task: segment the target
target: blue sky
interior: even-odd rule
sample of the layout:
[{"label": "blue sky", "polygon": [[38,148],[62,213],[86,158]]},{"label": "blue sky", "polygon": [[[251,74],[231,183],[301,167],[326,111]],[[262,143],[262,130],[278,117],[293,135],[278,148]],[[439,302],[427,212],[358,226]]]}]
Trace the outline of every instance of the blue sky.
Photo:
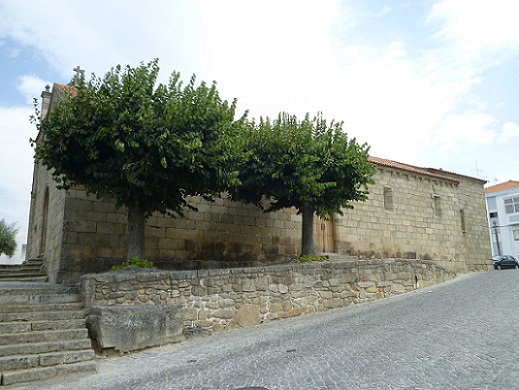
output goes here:
[{"label": "blue sky", "polygon": [[322,111],[325,117],[342,121],[349,135],[369,144],[372,155],[420,166],[439,168],[485,179],[491,184],[519,178],[519,111],[517,106],[519,47],[519,24],[515,21],[519,5],[507,0],[479,1],[458,0],[390,1],[368,0],[275,0],[251,1],[229,0],[81,1],[49,0],[42,2],[26,0],[0,0],[0,217],[20,225],[19,242],[25,242],[32,177],[32,154],[28,139],[36,135],[28,117],[33,113],[32,98],[39,98],[45,84],[70,82],[76,65],[100,76],[117,64],[134,66],[155,58],[160,60],[162,82],[166,81],[173,70],[179,70],[186,80],[195,72],[199,80],[217,81],[221,96],[229,100],[237,97],[239,110],[249,110],[252,117],[275,116],[282,110],[299,116]]}]

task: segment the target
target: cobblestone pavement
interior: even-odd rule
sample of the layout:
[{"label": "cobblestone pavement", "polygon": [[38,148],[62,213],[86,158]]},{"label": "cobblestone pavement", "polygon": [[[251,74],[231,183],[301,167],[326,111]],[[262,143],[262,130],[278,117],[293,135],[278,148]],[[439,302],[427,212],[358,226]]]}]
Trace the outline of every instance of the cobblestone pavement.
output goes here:
[{"label": "cobblestone pavement", "polygon": [[6,390],[22,388],[43,390],[110,389],[190,389],[204,390],[225,389],[467,389],[519,389],[519,271],[507,270],[465,275],[440,285],[384,300],[306,316],[279,321],[256,327],[226,332],[117,358],[99,359],[99,374],[48,381],[22,387],[6,387]]}]

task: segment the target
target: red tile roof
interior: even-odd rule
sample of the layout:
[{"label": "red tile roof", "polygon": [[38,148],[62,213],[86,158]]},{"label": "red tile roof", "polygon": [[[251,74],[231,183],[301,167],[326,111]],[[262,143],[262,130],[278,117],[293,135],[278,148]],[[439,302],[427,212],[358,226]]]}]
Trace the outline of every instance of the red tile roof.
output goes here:
[{"label": "red tile roof", "polygon": [[519,188],[519,181],[517,181],[509,180],[509,181],[490,186],[484,189],[485,193],[487,194],[506,190],[515,188]]},{"label": "red tile roof", "polygon": [[443,175],[429,171],[427,168],[416,167],[411,165],[372,156],[370,156],[369,161],[378,165],[402,170],[423,175],[453,182],[458,183],[459,181]]},{"label": "red tile roof", "polygon": [[65,92],[69,93],[73,96],[75,96],[77,93],[77,89],[75,86],[71,85],[58,83],[54,83],[54,87],[58,88],[60,91],[61,92]]}]

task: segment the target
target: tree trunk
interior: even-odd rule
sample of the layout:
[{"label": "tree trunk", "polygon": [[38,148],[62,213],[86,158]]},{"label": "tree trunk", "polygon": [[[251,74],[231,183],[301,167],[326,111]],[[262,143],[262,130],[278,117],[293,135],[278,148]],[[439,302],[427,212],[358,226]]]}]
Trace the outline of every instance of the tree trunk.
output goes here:
[{"label": "tree trunk", "polygon": [[144,260],[144,236],[145,216],[145,212],[141,205],[137,202],[128,205],[128,230],[129,234],[128,239],[128,244],[127,261],[135,257]]},{"label": "tree trunk", "polygon": [[302,211],[302,255],[306,255],[315,256],[316,252],[314,240],[314,209],[312,205],[308,202],[303,202]]}]

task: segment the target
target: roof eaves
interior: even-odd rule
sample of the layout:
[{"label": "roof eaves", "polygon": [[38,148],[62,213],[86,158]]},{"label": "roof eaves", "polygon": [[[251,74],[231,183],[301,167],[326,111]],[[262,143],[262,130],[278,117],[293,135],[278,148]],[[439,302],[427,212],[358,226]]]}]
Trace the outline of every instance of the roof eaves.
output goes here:
[{"label": "roof eaves", "polygon": [[485,188],[485,194],[495,193],[512,189],[519,188],[519,181],[509,180],[508,181],[496,184]]},{"label": "roof eaves", "polygon": [[369,161],[378,165],[401,170],[414,173],[421,175],[443,180],[458,184],[460,183],[460,181],[440,174],[429,171],[428,169],[415,166],[394,161],[376,157],[370,155]]}]

